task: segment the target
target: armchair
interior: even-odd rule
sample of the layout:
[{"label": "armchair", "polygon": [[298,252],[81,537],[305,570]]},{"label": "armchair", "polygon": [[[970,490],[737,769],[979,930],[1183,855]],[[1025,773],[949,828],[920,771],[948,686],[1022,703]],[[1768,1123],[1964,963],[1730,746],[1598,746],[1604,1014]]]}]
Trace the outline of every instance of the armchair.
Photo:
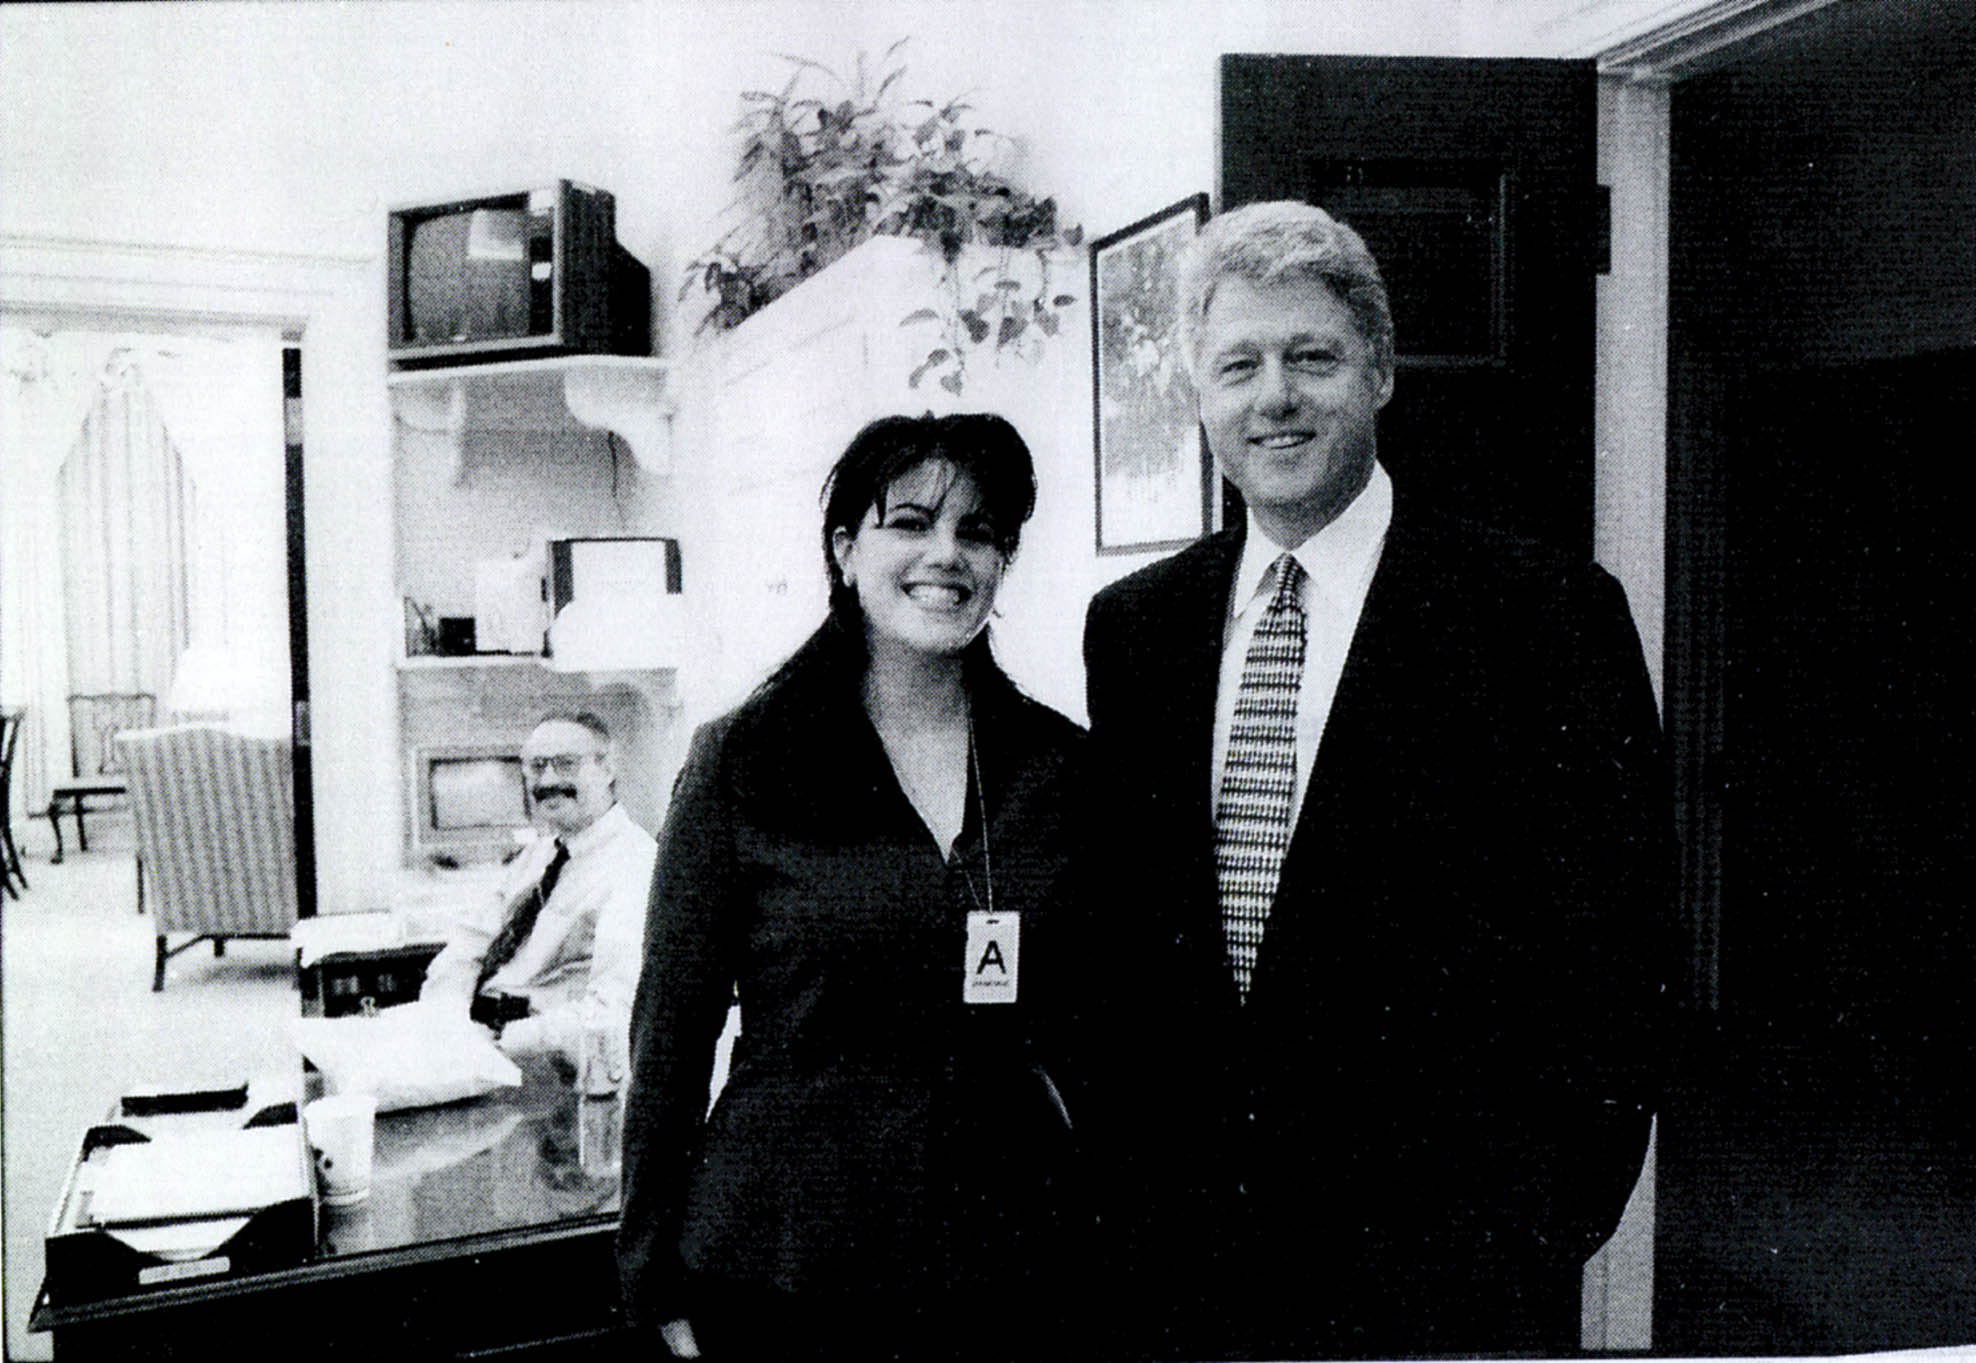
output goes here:
[{"label": "armchair", "polygon": [[88,851],[84,803],[91,797],[121,797],[128,791],[116,738],[123,730],[144,728],[156,723],[156,697],[149,693],[94,693],[69,696],[73,778],[54,783],[46,813],[56,839],[51,864],[65,860],[59,815],[65,802],[74,814],[80,851]]},{"label": "armchair", "polygon": [[[213,725],[186,726],[125,732],[117,739],[128,772],[136,835],[140,909],[148,883],[155,921],[156,951],[153,992],[162,991],[166,960],[204,939],[212,940],[215,956],[223,955],[227,938],[286,938],[298,915],[291,743],[286,739],[252,737]],[[169,933],[191,933],[191,939],[168,949]]]}]

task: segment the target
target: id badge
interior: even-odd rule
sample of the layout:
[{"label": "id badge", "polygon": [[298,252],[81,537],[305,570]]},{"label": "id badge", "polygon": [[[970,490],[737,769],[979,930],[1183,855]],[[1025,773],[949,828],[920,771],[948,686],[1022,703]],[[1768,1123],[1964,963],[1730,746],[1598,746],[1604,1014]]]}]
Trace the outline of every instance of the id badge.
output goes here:
[{"label": "id badge", "polygon": [[992,913],[971,910],[967,916],[966,951],[963,967],[963,1002],[970,1005],[1007,1004],[1017,1002],[1020,931],[1020,913]]}]

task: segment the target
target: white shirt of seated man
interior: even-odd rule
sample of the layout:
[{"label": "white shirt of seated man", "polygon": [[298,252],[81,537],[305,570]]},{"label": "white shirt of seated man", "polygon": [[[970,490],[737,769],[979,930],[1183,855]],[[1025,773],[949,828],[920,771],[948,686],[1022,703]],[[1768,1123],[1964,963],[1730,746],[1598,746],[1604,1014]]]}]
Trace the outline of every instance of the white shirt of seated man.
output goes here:
[{"label": "white shirt of seated man", "polygon": [[[427,972],[419,1003],[465,1016],[478,990],[528,1000],[529,1013],[500,1027],[497,1044],[511,1056],[559,1052],[580,1068],[585,1024],[610,1026],[617,1058],[627,1054],[630,1006],[642,958],[644,920],[656,853],[655,840],[616,804],[614,762],[607,733],[580,719],[553,717],[538,725],[520,751],[539,837],[511,863],[497,891],[462,919]],[[535,922],[510,959],[479,985],[485,955],[523,898],[534,893],[560,843],[570,854]]]}]

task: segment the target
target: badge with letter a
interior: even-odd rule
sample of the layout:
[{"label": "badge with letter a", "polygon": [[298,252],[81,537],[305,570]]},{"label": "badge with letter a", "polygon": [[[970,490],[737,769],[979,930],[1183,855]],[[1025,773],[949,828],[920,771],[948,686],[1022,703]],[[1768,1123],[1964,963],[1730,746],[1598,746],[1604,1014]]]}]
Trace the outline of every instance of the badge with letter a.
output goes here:
[{"label": "badge with letter a", "polygon": [[963,1001],[969,1005],[1013,1003],[1017,1001],[1020,933],[1020,914],[973,911],[967,914],[966,951],[963,968]]}]

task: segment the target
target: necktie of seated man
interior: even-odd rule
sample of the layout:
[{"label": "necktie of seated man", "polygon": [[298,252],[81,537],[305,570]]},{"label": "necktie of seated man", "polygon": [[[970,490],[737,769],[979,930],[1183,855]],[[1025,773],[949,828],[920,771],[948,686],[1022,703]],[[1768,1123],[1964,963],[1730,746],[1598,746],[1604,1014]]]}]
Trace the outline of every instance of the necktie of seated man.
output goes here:
[{"label": "necktie of seated man", "polygon": [[569,859],[568,848],[558,839],[556,849],[537,884],[530,890],[518,896],[502,928],[487,948],[475,988],[476,995],[484,989],[489,979],[511,960],[530,933]]},{"label": "necktie of seated man", "polygon": [[1291,836],[1291,813],[1296,787],[1296,712],[1307,643],[1307,619],[1300,600],[1305,570],[1287,553],[1274,564],[1278,585],[1251,638],[1240,679],[1216,809],[1216,866],[1221,915],[1230,966],[1243,1002],[1247,1000],[1260,945]]}]

